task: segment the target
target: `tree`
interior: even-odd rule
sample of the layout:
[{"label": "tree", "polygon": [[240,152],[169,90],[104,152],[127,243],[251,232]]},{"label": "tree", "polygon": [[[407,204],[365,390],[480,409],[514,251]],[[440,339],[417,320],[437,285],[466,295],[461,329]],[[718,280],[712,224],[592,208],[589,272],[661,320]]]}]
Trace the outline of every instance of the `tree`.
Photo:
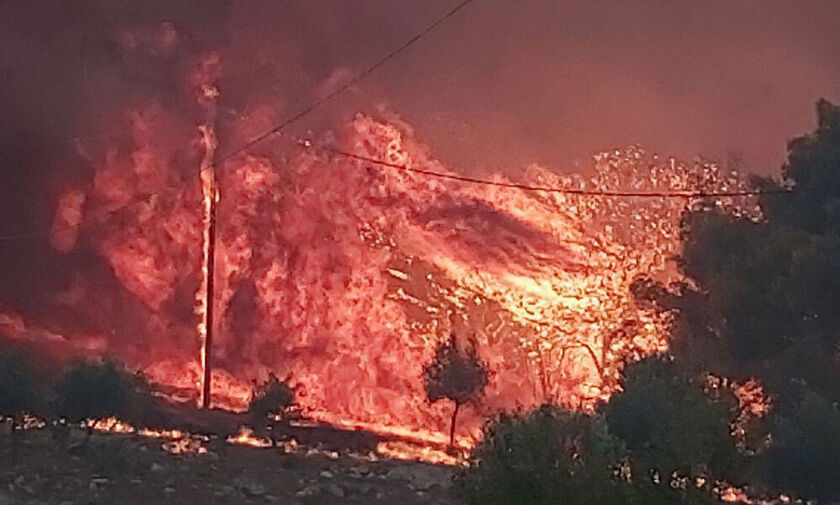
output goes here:
[{"label": "tree", "polygon": [[429,402],[435,402],[445,398],[453,402],[454,406],[450,428],[450,447],[454,447],[456,422],[459,409],[464,403],[475,401],[480,397],[488,381],[489,375],[487,367],[479,358],[475,341],[470,338],[465,349],[460,349],[454,335],[437,346],[433,360],[425,366],[423,372],[425,388]]},{"label": "tree", "polygon": [[85,424],[87,431],[86,442],[91,435],[94,420],[111,417],[117,417],[124,421],[137,425],[147,425],[154,419],[156,412],[155,405],[151,397],[148,384],[140,377],[129,372],[115,361],[106,360],[102,361],[82,361],[71,364],[59,381],[55,389],[55,410],[57,415],[72,422]]},{"label": "tree", "polygon": [[295,392],[285,381],[281,381],[271,372],[267,381],[258,387],[249,405],[248,413],[253,429],[262,436],[268,436],[273,446],[277,442],[270,432],[270,427],[274,418],[278,417],[285,422],[290,408],[294,404]]},{"label": "tree", "polygon": [[685,477],[703,477],[710,482],[715,478],[734,478],[742,460],[730,434],[730,425],[736,411],[737,404],[731,395],[715,398],[706,393],[699,381],[683,376],[673,360],[664,356],[654,356],[628,366],[625,371],[621,392],[615,394],[603,408],[609,430],[625,443],[637,475],[651,475],[666,482],[674,475]]},{"label": "tree", "polygon": [[670,347],[684,375],[690,376],[707,372],[739,382],[756,378],[773,399],[765,481],[786,492],[813,499],[836,499],[840,494],[840,481],[834,478],[838,472],[834,456],[840,443],[835,406],[840,400],[840,312],[836,306],[840,295],[840,108],[822,100],[817,105],[818,124],[814,132],[790,141],[782,180],[756,179],[755,186],[764,192],[758,199],[762,220],[725,213],[712,204],[684,215],[682,226],[683,249],[678,263],[688,282],[678,286],[656,286],[642,280],[634,286],[638,300],[677,314]]},{"label": "tree", "polygon": [[691,486],[677,490],[666,483],[655,484],[646,479],[635,479],[626,462],[627,456],[620,441],[608,431],[604,418],[599,414],[575,412],[552,406],[544,406],[528,414],[503,415],[487,424],[482,440],[474,451],[468,464],[455,478],[455,489],[467,505],[592,505],[637,505],[709,504],[713,502],[711,494]]},{"label": "tree", "polygon": [[17,455],[18,435],[26,414],[38,416],[43,414],[44,400],[40,381],[33,363],[25,354],[15,350],[4,350],[0,355],[0,420],[8,420],[10,425],[11,451],[11,463],[13,467],[16,463]]},{"label": "tree", "polygon": [[834,502],[840,499],[840,483],[837,478],[840,474],[840,412],[836,406],[815,393],[805,390],[800,400],[786,412],[779,412],[774,417],[774,430],[775,442],[768,456],[769,480],[774,489],[788,493],[800,493],[820,501]]},{"label": "tree", "polygon": [[[818,105],[818,127],[814,133],[794,140],[788,145],[788,159],[781,182],[765,179],[755,181],[766,192],[759,201],[765,219],[758,222],[710,208],[686,214],[683,223],[683,250],[679,266],[696,288],[682,287],[673,304],[680,316],[674,334],[674,350],[683,363],[739,380],[756,376],[775,393],[784,395],[791,384],[801,380],[831,401],[840,401],[840,370],[835,359],[820,359],[835,356],[840,340],[840,311],[836,310],[836,301],[840,296],[840,124],[840,108],[821,100]],[[789,366],[790,361],[809,354],[817,358],[808,366]],[[784,194],[777,193],[788,186],[792,190]]]}]

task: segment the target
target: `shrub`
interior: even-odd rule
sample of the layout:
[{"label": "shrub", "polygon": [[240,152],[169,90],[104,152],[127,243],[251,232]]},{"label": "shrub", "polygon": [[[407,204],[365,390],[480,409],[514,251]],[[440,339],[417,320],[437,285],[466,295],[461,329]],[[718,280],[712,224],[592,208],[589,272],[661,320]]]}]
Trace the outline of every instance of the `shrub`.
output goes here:
[{"label": "shrub", "polygon": [[55,409],[57,416],[75,423],[85,423],[89,420],[93,420],[110,417],[116,417],[126,422],[140,426],[149,424],[156,412],[155,404],[150,393],[148,384],[140,377],[129,372],[115,361],[106,360],[102,361],[84,361],[71,364],[59,381],[55,389]]},{"label": "shrub", "polygon": [[742,462],[730,432],[730,424],[733,418],[734,400],[731,405],[705,393],[701,385],[681,375],[672,361],[664,357],[652,357],[628,366],[623,381],[623,391],[615,394],[603,408],[610,431],[624,443],[638,474],[652,472],[666,481],[674,472],[682,476],[708,476],[709,471],[715,476],[732,478],[738,463]]},{"label": "shrub", "polygon": [[654,483],[645,475],[638,478],[632,474],[621,442],[609,433],[602,415],[569,411],[555,406],[544,406],[528,414],[504,415],[486,425],[483,439],[476,448],[467,467],[460,471],[455,480],[455,490],[467,505],[637,505],[712,504],[712,494],[689,485],[682,489],[675,489],[667,482]]},{"label": "shrub", "polygon": [[483,441],[476,447],[469,466],[456,477],[456,488],[463,499],[470,505],[518,504],[525,505],[592,503],[605,504],[613,502],[617,483],[612,466],[620,462],[621,456],[618,445],[600,420],[587,414],[570,412],[556,407],[545,406],[527,415],[504,415],[486,426]]},{"label": "shrub", "polygon": [[7,349],[0,352],[0,420],[9,420],[11,441],[11,462],[13,466],[16,462],[18,436],[25,413],[42,417],[45,403],[43,395],[42,384],[37,375],[36,368],[28,356],[21,352]]},{"label": "shrub", "polygon": [[293,389],[284,381],[280,381],[272,372],[267,381],[258,387],[250,403],[248,413],[253,429],[262,436],[267,436],[274,445],[275,440],[271,433],[272,421],[278,417],[283,421],[287,420],[288,410],[294,405],[295,394]]}]

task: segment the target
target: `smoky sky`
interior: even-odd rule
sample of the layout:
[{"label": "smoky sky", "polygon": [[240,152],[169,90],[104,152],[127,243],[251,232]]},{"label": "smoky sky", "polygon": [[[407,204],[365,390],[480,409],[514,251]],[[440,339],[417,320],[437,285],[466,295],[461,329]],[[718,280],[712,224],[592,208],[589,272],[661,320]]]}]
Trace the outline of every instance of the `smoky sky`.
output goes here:
[{"label": "smoky sky", "polygon": [[[601,0],[562,2],[555,0],[478,0],[337,100],[294,126],[294,133],[334,129],[353,112],[386,109],[401,115],[440,158],[467,171],[502,171],[516,177],[520,169],[536,161],[566,172],[581,170],[588,156],[597,151],[638,143],[658,153],[715,158],[753,173],[778,174],[787,140],[813,128],[813,105],[819,97],[840,101],[840,3],[835,0],[710,2],[706,0]],[[95,147],[101,135],[113,135],[109,121],[122,108],[151,97],[189,117],[191,104],[182,87],[188,65],[206,51],[222,52],[220,152],[233,149],[244,139],[225,137],[225,127],[258,116],[253,102],[272,103],[273,113],[254,121],[254,132],[305,107],[415,34],[455,4],[453,0],[394,1],[376,0],[243,1],[199,0],[173,1],[82,0],[70,2],[5,0],[0,6],[0,179],[0,236],[47,228],[61,188],[91,173],[79,151]],[[20,304],[46,288],[42,284],[88,259],[78,256],[58,258],[39,237],[0,244],[0,267],[4,296]],[[166,27],[176,33],[176,43],[164,50],[144,41]],[[135,36],[132,49],[126,49],[125,33]]]}]

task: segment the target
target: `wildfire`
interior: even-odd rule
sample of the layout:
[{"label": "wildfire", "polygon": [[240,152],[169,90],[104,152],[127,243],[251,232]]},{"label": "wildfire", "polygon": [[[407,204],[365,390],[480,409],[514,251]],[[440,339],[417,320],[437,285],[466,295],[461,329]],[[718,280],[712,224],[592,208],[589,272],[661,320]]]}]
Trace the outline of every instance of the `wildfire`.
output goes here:
[{"label": "wildfire", "polygon": [[450,454],[443,450],[437,448],[425,446],[419,446],[405,442],[391,441],[379,443],[377,447],[376,452],[381,455],[390,458],[411,461],[419,461],[428,463],[455,466],[463,464],[464,459]]},{"label": "wildfire", "polygon": [[[109,353],[131,364],[175,397],[208,402],[222,408],[245,410],[253,384],[271,372],[292,378],[302,410],[315,419],[409,438],[431,445],[445,442],[451,404],[428,404],[420,376],[438,341],[451,332],[472,334],[493,375],[481,403],[465,407],[458,426],[458,446],[470,447],[485,417],[499,411],[533,406],[549,401],[584,409],[613,392],[623,363],[666,349],[669,317],[635,305],[628,286],[641,274],[666,282],[680,280],[671,258],[679,251],[679,224],[684,209],[702,203],[677,199],[617,199],[463,184],[353,161],[318,150],[318,144],[334,142],[348,152],[420,169],[457,174],[433,158],[408,125],[391,116],[381,120],[359,114],[337,134],[326,134],[305,150],[262,149],[259,156],[242,154],[215,165],[219,56],[209,56],[188,77],[189,101],[197,111],[168,110],[155,101],[137,106],[125,114],[125,136],[116,147],[91,156],[93,176],[87,185],[69,187],[57,205],[52,244],[62,252],[91,247],[113,278],[115,294],[83,272],[55,300],[63,313],[103,322],[101,334],[36,330],[12,313],[0,315],[0,324],[24,339],[56,338],[92,353]],[[633,147],[597,154],[588,177],[561,174],[535,164],[515,176],[517,182],[575,189],[657,191],[728,191],[745,187],[741,179],[708,162],[684,163]],[[725,198],[713,203],[742,213],[755,214],[755,203],[747,198]],[[246,120],[224,126],[225,138],[248,138],[255,127]],[[256,101],[248,109],[271,110],[271,102]],[[388,443],[382,451],[397,453],[401,446]]]},{"label": "wildfire", "polygon": [[239,445],[245,445],[258,448],[272,447],[272,444],[269,440],[256,436],[251,428],[242,427],[237,435],[226,438],[228,443]]}]

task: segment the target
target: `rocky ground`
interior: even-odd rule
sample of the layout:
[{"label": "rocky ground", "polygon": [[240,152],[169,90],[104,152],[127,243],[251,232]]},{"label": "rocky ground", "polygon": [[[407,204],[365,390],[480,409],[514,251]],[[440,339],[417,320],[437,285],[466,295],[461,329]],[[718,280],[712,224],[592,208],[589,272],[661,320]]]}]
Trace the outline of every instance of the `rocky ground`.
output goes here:
[{"label": "rocky ground", "polygon": [[79,445],[82,433],[75,433],[66,450],[58,447],[46,430],[28,431],[20,439],[17,463],[13,469],[10,464],[11,448],[8,432],[4,431],[0,439],[0,505],[66,505],[261,504],[317,505],[342,504],[455,505],[450,486],[453,469],[448,467],[302,449],[294,454],[285,454],[279,449],[228,445],[211,443],[206,454],[171,454],[161,449],[162,441],[133,435],[95,434],[87,445]]}]

